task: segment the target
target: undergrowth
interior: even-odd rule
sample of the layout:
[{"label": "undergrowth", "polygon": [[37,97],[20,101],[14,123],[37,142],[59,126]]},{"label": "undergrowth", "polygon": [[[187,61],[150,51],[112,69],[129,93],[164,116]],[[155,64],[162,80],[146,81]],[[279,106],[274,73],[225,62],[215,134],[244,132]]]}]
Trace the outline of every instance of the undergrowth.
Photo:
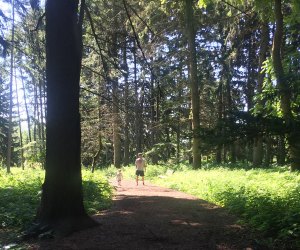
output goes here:
[{"label": "undergrowth", "polygon": [[275,246],[279,244],[283,247],[289,245],[293,242],[292,247],[300,248],[300,205],[299,201],[300,193],[300,173],[292,173],[283,168],[268,169],[253,169],[245,170],[241,169],[217,168],[211,168],[196,170],[190,170],[186,167],[179,167],[172,175],[162,174],[167,172],[167,167],[161,166],[151,166],[148,170],[147,178],[150,178],[156,184],[185,192],[193,195],[226,208],[239,217],[242,223],[246,224],[260,232],[264,237],[269,245]]},{"label": "undergrowth", "polygon": [[[24,230],[27,227],[33,222],[39,203],[41,195],[41,187],[44,177],[44,171],[36,169],[27,169],[23,170],[19,168],[11,168],[11,174],[6,173],[5,169],[0,169],[0,249],[1,247],[1,234],[4,232],[11,232],[13,236],[18,231]],[[86,210],[89,214],[93,214],[99,211],[107,208],[111,205],[112,197],[112,189],[105,176],[101,171],[96,171],[93,174],[86,170],[82,170],[83,185],[84,203]]]}]

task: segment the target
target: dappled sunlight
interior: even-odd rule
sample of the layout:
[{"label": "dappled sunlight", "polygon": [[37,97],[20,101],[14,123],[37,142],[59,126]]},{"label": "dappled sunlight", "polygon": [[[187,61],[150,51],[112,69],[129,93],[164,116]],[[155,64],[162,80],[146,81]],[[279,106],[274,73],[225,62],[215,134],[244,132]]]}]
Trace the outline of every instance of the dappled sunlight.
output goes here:
[{"label": "dappled sunlight", "polygon": [[190,222],[183,220],[179,220],[179,219],[177,220],[171,220],[171,224],[178,225],[184,225],[196,227],[198,226],[202,226],[204,225],[197,222]]}]

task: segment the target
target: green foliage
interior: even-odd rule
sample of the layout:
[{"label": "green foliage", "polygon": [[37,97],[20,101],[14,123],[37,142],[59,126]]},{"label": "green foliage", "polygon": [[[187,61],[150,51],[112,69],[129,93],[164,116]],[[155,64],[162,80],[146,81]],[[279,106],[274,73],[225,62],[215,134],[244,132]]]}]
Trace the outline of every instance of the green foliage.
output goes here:
[{"label": "green foliage", "polygon": [[197,4],[198,7],[201,8],[206,8],[207,6],[207,1],[205,0],[199,0]]},{"label": "green foliage", "polygon": [[[211,169],[176,171],[171,175],[160,178],[156,177],[153,181],[158,184],[192,194],[200,198],[227,208],[233,213],[239,216],[242,222],[249,225],[259,231],[272,242],[279,241],[286,242],[289,240],[294,240],[296,245],[300,246],[299,235],[300,237],[300,206],[299,202],[300,186],[300,174],[296,173],[291,173],[286,170],[281,168],[270,170],[246,170],[222,168]],[[159,165],[158,169],[162,168]]]},{"label": "green foliage", "polygon": [[168,160],[172,154],[173,155],[174,155],[176,151],[175,148],[176,148],[176,144],[168,142],[164,143],[158,143],[154,145],[153,145],[152,149],[148,151],[145,153],[147,157],[148,158],[152,161],[151,162],[155,163],[159,161],[161,161],[165,162],[167,158]]},{"label": "green foliage", "polygon": [[[4,169],[0,169],[0,205],[1,203],[0,212],[0,229],[19,228],[24,228],[30,224],[33,220],[37,210],[41,194],[41,187],[44,177],[44,171],[41,170],[31,169],[22,170],[18,168],[12,168],[12,173],[8,175]],[[95,213],[98,211],[109,207],[111,203],[112,190],[107,180],[101,171],[97,171],[93,174],[85,170],[82,171],[83,179],[84,203],[86,209],[89,214]]]},{"label": "green foliage", "polygon": [[24,162],[25,167],[42,167],[44,162],[45,162],[46,150],[43,146],[44,142],[42,141],[33,141],[24,145],[23,148],[24,153],[25,163]]},{"label": "green foliage", "polygon": [[83,171],[82,176],[83,174],[83,186],[84,200],[84,204],[86,209],[89,214],[93,214],[99,211],[107,208],[110,207],[112,199],[112,189],[102,171],[98,170],[97,170],[93,173],[92,173],[88,171]]}]

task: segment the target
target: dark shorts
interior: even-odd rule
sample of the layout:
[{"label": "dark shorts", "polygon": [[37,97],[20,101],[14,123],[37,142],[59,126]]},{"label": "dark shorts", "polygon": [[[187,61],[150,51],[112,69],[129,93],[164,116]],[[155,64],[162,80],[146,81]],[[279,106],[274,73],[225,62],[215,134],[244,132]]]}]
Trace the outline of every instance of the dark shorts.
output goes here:
[{"label": "dark shorts", "polygon": [[144,171],[142,170],[136,170],[136,176],[144,176]]}]

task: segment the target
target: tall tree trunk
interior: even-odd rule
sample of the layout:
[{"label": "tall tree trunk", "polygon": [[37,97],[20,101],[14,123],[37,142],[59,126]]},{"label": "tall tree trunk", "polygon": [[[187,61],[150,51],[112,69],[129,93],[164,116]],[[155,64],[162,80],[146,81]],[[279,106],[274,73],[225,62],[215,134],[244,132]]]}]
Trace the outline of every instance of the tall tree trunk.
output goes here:
[{"label": "tall tree trunk", "polygon": [[291,171],[300,170],[300,132],[299,128],[297,129],[294,118],[291,111],[291,94],[290,87],[287,81],[284,76],[284,69],[282,64],[283,58],[282,52],[283,46],[283,36],[284,28],[283,23],[282,4],[282,0],[274,0],[275,6],[275,15],[276,27],[273,39],[272,57],[273,61],[274,69],[275,74],[279,91],[281,108],[283,115],[285,121],[290,130],[287,137],[288,139],[289,149],[291,161]]},{"label": "tall tree trunk", "polygon": [[19,136],[20,142],[21,158],[21,167],[24,171],[24,154],[23,145],[23,141],[22,126],[21,121],[20,106],[18,92],[18,87],[16,79],[15,78],[16,92],[17,104],[19,127]]},{"label": "tall tree trunk", "polygon": [[43,94],[42,79],[40,79],[39,82],[39,99],[40,115],[40,127],[41,133],[40,131],[41,137],[42,142],[41,144],[43,149],[44,147],[45,136],[44,133],[45,133],[44,130],[44,116],[43,99]]},{"label": "tall tree trunk", "polygon": [[[39,221],[38,229],[35,233],[52,228],[59,234],[67,234],[96,224],[87,216],[83,204],[80,150],[81,139],[80,130],[79,97],[79,89],[81,62],[82,44],[81,22],[83,13],[81,7],[79,22],[77,24],[78,14],[78,1],[47,0],[46,5],[46,66],[47,88],[46,147],[46,172],[40,206],[37,216]],[[80,3],[84,6],[84,0]]]},{"label": "tall tree trunk", "polygon": [[24,82],[22,70],[20,70],[21,79],[22,83],[23,92],[23,96],[25,104],[26,115],[27,119],[28,136],[29,142],[31,142],[32,141],[31,136],[31,123],[28,109],[26,93],[25,84]]},{"label": "tall tree trunk", "polygon": [[99,77],[98,86],[98,142],[97,144],[98,148],[96,153],[93,157],[92,161],[91,172],[94,173],[97,161],[98,161],[102,150],[103,150],[102,135],[102,131],[101,120],[102,116],[101,109],[102,102],[101,97],[101,81]]},{"label": "tall tree trunk", "polygon": [[37,133],[38,129],[37,131],[37,123],[36,119],[37,115],[37,104],[36,87],[37,89],[36,85],[36,81],[35,78],[32,73],[33,88],[34,100],[33,109],[34,107],[33,118],[33,140],[36,142],[38,138]]},{"label": "tall tree trunk", "polygon": [[114,165],[117,169],[121,167],[121,142],[120,129],[121,123],[119,115],[119,102],[118,83],[118,78],[113,78],[112,80],[113,90],[112,92],[113,96],[112,101],[113,99],[113,136],[114,156]]},{"label": "tall tree trunk", "polygon": [[196,34],[194,24],[193,0],[185,0],[185,20],[187,36],[188,47],[189,79],[191,92],[192,112],[192,119],[193,141],[192,145],[193,161],[193,168],[196,169],[201,167],[201,153],[200,149],[201,143],[200,138],[198,134],[200,129],[200,113],[199,89],[198,84],[199,86],[199,80],[197,74],[197,66],[196,51],[195,38]]},{"label": "tall tree trunk", "polygon": [[[151,126],[150,135],[150,143],[149,147],[152,148],[153,148],[156,143],[156,125],[157,123],[155,117],[156,117],[155,112],[155,99],[154,80],[154,75],[152,72],[150,82],[150,98],[149,102],[150,106],[150,128]],[[153,65],[154,64],[153,57],[151,57],[150,60],[151,65]]]},{"label": "tall tree trunk", "polygon": [[[249,42],[248,49],[248,55],[247,76],[246,96],[247,102],[247,112],[250,113],[252,108],[253,108],[254,85],[255,83],[254,78],[255,48],[253,38],[254,40],[253,35],[251,35],[248,42]],[[247,160],[248,162],[253,163],[253,150],[254,144],[253,137],[249,138],[248,139],[247,145],[248,143]]]},{"label": "tall tree trunk", "polygon": [[285,137],[284,135],[280,135],[277,140],[277,164],[280,165],[284,165],[286,161],[285,162],[286,156]]},{"label": "tall tree trunk", "polygon": [[124,81],[124,101],[125,115],[124,134],[124,165],[127,166],[129,165],[129,147],[130,143],[129,132],[129,86],[128,79],[129,71],[128,73],[127,53],[127,46],[126,37],[124,37],[124,41],[123,56],[123,67],[124,75],[123,73]]},{"label": "tall tree trunk", "polygon": [[265,164],[266,168],[269,168],[271,163],[272,163],[272,156],[273,158],[272,154],[271,149],[272,151],[271,139],[270,135],[267,135],[266,138],[266,153],[264,166]]},{"label": "tall tree trunk", "polygon": [[13,129],[12,116],[13,96],[13,83],[14,63],[14,34],[15,29],[14,25],[15,17],[15,2],[16,1],[12,0],[12,33],[11,52],[10,71],[10,77],[9,96],[10,94],[9,100],[10,104],[9,105],[9,125],[8,132],[7,161],[7,172],[10,173],[11,164],[12,148],[12,137]]},{"label": "tall tree trunk", "polygon": [[[218,132],[220,137],[222,136],[223,130],[221,126],[223,115],[223,85],[222,81],[220,81],[217,93],[218,97]],[[222,160],[222,144],[220,140],[217,145],[216,154],[216,162],[217,164],[221,164]]]},{"label": "tall tree trunk", "polygon": [[[42,81],[43,80],[39,79],[39,87],[38,85],[39,94],[38,98],[39,102],[39,111],[40,115],[39,126],[39,132],[40,136],[39,141],[39,149],[40,153],[44,152],[45,148],[45,137],[44,132],[45,134],[44,127],[44,119],[43,102],[42,85]],[[45,163],[43,159],[41,159],[42,161],[42,168],[46,167],[44,165]]]},{"label": "tall tree trunk", "polygon": [[135,105],[135,125],[136,143],[136,154],[139,154],[137,153],[142,152],[142,141],[141,128],[140,130],[141,124],[141,119],[142,115],[139,102],[140,98],[139,99],[140,94],[138,91],[137,71],[136,45],[134,42],[133,54],[134,60],[134,79]]},{"label": "tall tree trunk", "polygon": [[[176,161],[178,165],[180,161],[181,141],[181,126],[182,126],[180,122],[178,122],[176,128]],[[179,88],[178,99],[181,100],[183,95],[182,86],[179,86]],[[181,115],[181,109],[182,108],[178,107],[177,114],[177,120],[180,121]],[[180,71],[180,73],[180,79],[182,76]]]},{"label": "tall tree trunk", "polygon": [[[225,81],[226,95],[226,99],[224,98],[226,101],[227,105],[227,109],[226,111],[224,110],[224,117],[227,113],[227,117],[231,127],[234,122],[232,118],[232,114],[231,114],[233,109],[232,105],[231,88],[230,84],[232,80],[232,77],[230,63],[230,58],[227,57],[223,64],[224,66],[224,70],[223,74],[225,77]],[[237,154],[235,145],[235,141],[232,141],[229,146],[230,150],[230,162],[232,163],[236,163]],[[223,101],[223,104],[225,110],[225,105]]]},{"label": "tall tree trunk", "polygon": [[[263,73],[262,71],[263,67],[263,64],[266,59],[269,40],[269,35],[268,22],[264,16],[264,20],[262,24],[261,31],[261,40],[260,44],[259,61],[258,75],[257,86],[257,93],[260,94],[262,93],[263,86],[263,82],[265,75],[264,71]],[[254,167],[258,167],[262,165],[263,157],[263,140],[262,135],[259,135],[254,138],[253,159],[253,165]],[[261,106],[264,105],[263,101],[258,102],[260,103],[256,103]]]},{"label": "tall tree trunk", "polygon": [[[113,135],[114,157],[114,165],[116,168],[120,168],[121,166],[121,125],[119,105],[120,105],[119,98],[119,88],[118,77],[113,76],[113,71],[111,70],[112,75],[111,73],[110,77],[112,84],[112,91],[113,113]],[[114,1],[112,6],[113,8],[113,32],[111,38],[111,45],[110,52],[111,58],[117,62],[118,62],[118,49],[117,45],[118,39],[117,30],[119,25],[117,20],[118,16],[117,14],[115,2]]]},{"label": "tall tree trunk", "polygon": [[[43,109],[44,100],[43,96],[44,96],[43,92],[44,92],[43,84],[45,77],[43,68],[41,67],[38,74],[39,74],[38,79],[38,85],[36,89],[36,96],[38,115],[39,138],[40,144],[39,142],[40,151],[43,151],[45,147],[45,139],[44,120],[44,107]],[[37,31],[36,38],[37,39],[32,38],[36,44],[36,48],[38,53],[38,59],[39,65],[43,65],[42,62],[43,58],[42,57],[42,51],[40,47],[39,31]]]}]

